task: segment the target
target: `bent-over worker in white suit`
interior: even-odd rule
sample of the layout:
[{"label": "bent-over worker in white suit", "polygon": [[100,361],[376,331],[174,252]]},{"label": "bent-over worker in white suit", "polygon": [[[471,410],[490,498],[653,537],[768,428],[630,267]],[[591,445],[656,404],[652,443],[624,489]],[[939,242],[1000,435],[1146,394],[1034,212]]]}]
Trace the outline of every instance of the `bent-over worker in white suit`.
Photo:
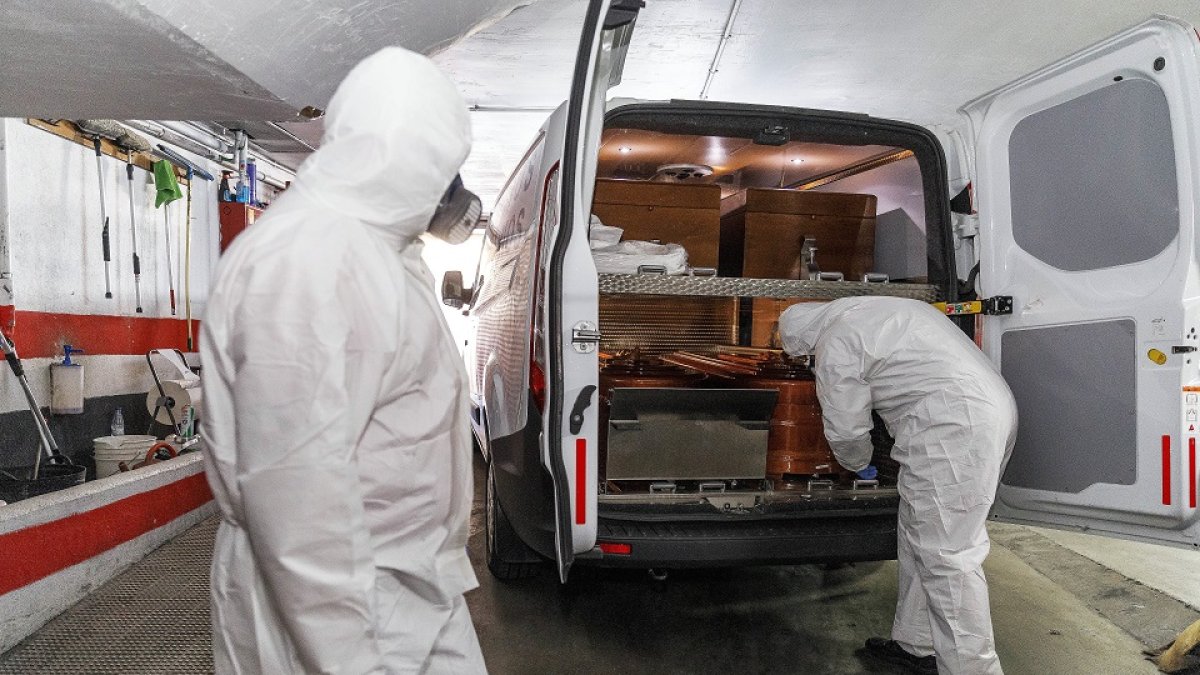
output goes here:
[{"label": "bent-over worker in white suit", "polygon": [[486,669],[462,593],[478,585],[465,551],[473,486],[464,367],[435,297],[417,238],[426,231],[451,241],[464,239],[479,217],[478,202],[456,176],[471,147],[468,112],[453,84],[424,57],[391,47],[368,58],[349,72],[330,102],[322,145],[302,166],[294,183],[224,254],[207,308],[202,343],[206,388],[207,474],[221,512],[212,570],[214,656],[217,673],[483,673]]},{"label": "bent-over worker in white suit", "polygon": [[961,330],[933,307],[915,300],[871,297],[793,305],[780,316],[780,336],[789,355],[814,354],[817,394],[823,410],[825,434],[840,464],[853,472],[866,468],[872,460],[872,410],[879,412],[895,442],[891,455],[900,465],[898,488],[901,498],[898,529],[899,595],[891,640],[876,637],[867,641],[868,652],[923,673],[999,675],[1002,671],[994,646],[987,585],[981,566],[990,549],[985,525],[1002,469],[1015,440],[1017,417],[1013,395],[994,367]]}]

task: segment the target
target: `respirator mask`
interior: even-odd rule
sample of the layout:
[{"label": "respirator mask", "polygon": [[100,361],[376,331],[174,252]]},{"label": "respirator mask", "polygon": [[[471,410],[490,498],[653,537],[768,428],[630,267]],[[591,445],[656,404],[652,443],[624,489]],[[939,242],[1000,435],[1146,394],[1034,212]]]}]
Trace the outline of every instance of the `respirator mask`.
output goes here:
[{"label": "respirator mask", "polygon": [[466,241],[481,217],[482,209],[479,197],[464,187],[460,174],[456,176],[442,197],[427,229],[429,234],[452,245],[460,244]]}]

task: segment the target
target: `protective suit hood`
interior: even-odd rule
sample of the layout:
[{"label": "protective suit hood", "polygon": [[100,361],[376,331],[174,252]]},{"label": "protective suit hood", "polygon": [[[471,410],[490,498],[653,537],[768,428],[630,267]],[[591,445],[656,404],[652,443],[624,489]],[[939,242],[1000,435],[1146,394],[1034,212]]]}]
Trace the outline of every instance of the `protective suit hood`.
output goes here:
[{"label": "protective suit hood", "polygon": [[444,191],[451,183],[470,151],[471,139],[468,109],[452,82],[427,58],[398,47],[387,47],[364,60],[351,70],[333,95],[325,117],[325,129],[321,147],[300,167],[293,189],[339,213],[359,220],[401,250],[425,231]]},{"label": "protective suit hood", "polygon": [[838,303],[822,302],[805,302],[791,306],[781,314],[779,321],[779,332],[785,351],[790,355],[796,356],[812,354],[822,332],[845,312],[853,307],[849,300]]}]

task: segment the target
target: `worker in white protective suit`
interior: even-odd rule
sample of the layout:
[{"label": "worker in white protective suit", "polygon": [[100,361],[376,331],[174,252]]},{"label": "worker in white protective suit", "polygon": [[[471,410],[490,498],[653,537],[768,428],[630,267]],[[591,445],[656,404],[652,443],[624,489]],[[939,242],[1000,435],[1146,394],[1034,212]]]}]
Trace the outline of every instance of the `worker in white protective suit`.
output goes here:
[{"label": "worker in white protective suit", "polygon": [[818,398],[823,410],[825,434],[840,464],[850,471],[864,471],[872,461],[872,410],[877,411],[896,441],[891,455],[899,464],[898,489],[901,497],[898,528],[899,595],[891,640],[875,637],[867,641],[867,652],[919,672],[957,675],[1002,673],[994,646],[987,585],[981,566],[990,549],[985,525],[1003,467],[1016,439],[1016,404],[1004,380],[971,340],[945,316],[924,302],[895,298],[869,297],[793,305],[781,315],[779,326],[784,348],[791,355],[813,354]]},{"label": "worker in white protective suit", "polygon": [[364,60],[351,71],[330,101],[322,146],[303,164],[292,187],[224,253],[206,310],[202,347],[206,389],[207,475],[221,512],[212,568],[214,654],[217,673],[483,673],[486,669],[462,593],[478,585],[465,551],[473,487],[464,367],[435,298],[417,237],[427,231],[450,241],[465,239],[479,217],[479,202],[456,177],[471,145],[468,112],[454,85],[424,56],[389,47]]}]

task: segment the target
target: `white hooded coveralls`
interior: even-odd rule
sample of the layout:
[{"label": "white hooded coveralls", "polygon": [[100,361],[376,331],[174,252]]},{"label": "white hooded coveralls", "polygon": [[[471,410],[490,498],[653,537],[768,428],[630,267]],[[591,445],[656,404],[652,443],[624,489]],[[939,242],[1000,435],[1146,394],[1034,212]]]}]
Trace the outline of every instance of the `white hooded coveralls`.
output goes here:
[{"label": "white hooded coveralls", "polygon": [[471,147],[468,112],[453,84],[423,56],[389,47],[362,61],[343,81],[329,105],[322,146],[303,164],[294,183],[224,254],[207,308],[201,342],[206,386],[207,475],[221,512],[212,570],[214,654],[217,673],[484,673],[482,657],[462,594],[478,585],[465,551],[473,487],[464,368],[432,291],[432,279],[421,258],[420,236]]},{"label": "white hooded coveralls", "polygon": [[867,467],[873,454],[871,410],[878,411],[896,442],[891,455],[900,465],[898,488],[901,498],[898,529],[899,597],[892,638],[918,657],[936,653],[940,673],[956,675],[1002,673],[994,646],[987,586],[981,565],[989,552],[986,520],[1003,467],[1015,441],[1016,407],[1009,388],[986,357],[950,320],[929,305],[908,299],[869,297],[793,305],[780,316],[780,333],[785,350],[791,355],[815,354],[814,374],[827,438],[840,464],[854,472]]}]

